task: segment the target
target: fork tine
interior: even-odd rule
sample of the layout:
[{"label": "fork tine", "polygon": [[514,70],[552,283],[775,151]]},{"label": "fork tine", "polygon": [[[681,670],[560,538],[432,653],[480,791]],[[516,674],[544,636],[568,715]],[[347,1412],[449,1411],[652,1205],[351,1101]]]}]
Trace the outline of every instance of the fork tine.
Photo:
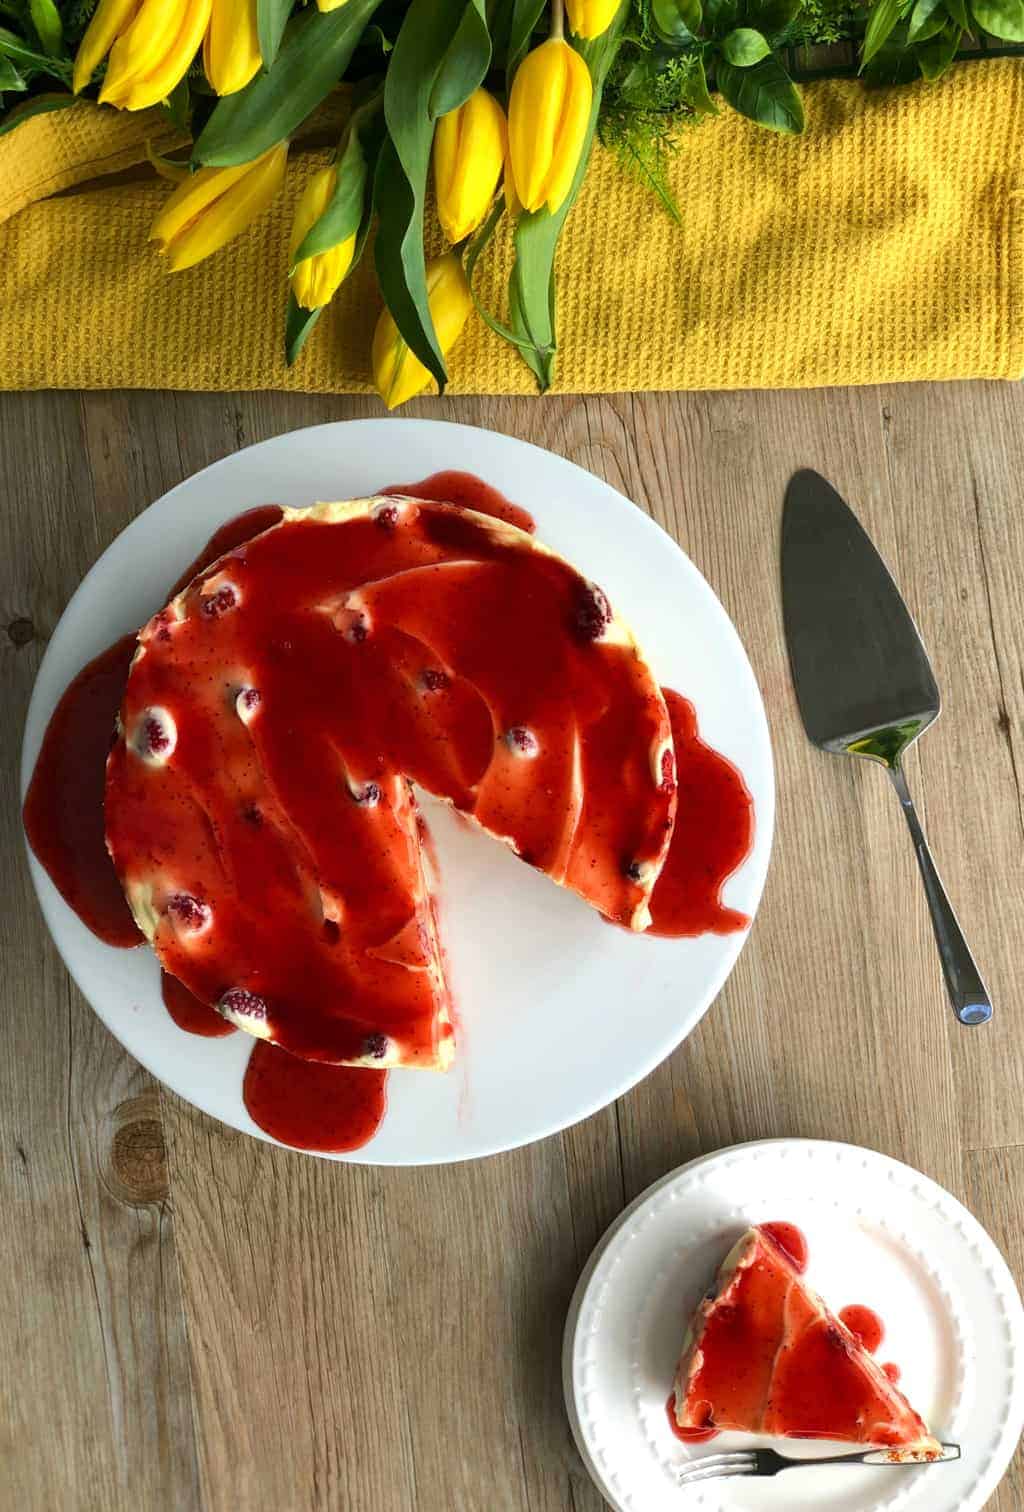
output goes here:
[{"label": "fork tine", "polygon": [[682,1467],[678,1473],[678,1483],[683,1486],[690,1485],[717,1478],[728,1478],[754,1474],[757,1469],[756,1455],[750,1451],[734,1451],[729,1453],[704,1457]]}]

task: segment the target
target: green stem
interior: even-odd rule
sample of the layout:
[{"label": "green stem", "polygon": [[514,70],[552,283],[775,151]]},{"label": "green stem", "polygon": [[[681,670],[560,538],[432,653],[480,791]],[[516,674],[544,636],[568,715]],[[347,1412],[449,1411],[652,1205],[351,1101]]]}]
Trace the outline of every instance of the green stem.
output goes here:
[{"label": "green stem", "polygon": [[557,40],[564,40],[564,0],[552,0],[551,7],[551,21],[550,38]]}]

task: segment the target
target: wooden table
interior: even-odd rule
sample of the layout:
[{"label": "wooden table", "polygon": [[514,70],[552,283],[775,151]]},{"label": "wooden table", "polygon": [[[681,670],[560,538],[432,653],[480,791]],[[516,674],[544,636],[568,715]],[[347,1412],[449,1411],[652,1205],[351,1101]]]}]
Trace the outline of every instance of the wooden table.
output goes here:
[{"label": "wooden table", "polygon": [[[409,412],[479,423],[548,446],[610,480],[673,532],[722,597],[749,651],[766,700],[778,764],[779,824],[767,891],[753,935],[720,998],[687,1043],[626,1098],[563,1135],[482,1163],[436,1169],[383,1170],[334,1165],[265,1145],[219,1125],[157,1086],[108,1035],[70,982],[44,927],[27,877],[18,818],[17,767],[24,713],[45,643],[79,578],[117,533],[166,488],[229,451],[298,425],[380,412],[371,401],[262,395],[36,394],[0,396],[0,652],[3,670],[3,1054],[0,1065],[0,1505],[22,1512],[190,1509],[273,1512],[596,1512],[602,1504],[576,1455],[564,1418],[558,1363],[564,1314],[581,1266],[607,1224],[647,1183],[704,1150],[774,1134],[861,1142],[912,1163],[962,1197],[1024,1274],[1024,793],[1024,506],[1024,390],[1007,384],[828,392],[419,402]],[[997,1001],[996,1021],[980,1032],[958,1029],[947,1007],[914,861],[897,806],[881,773],[817,755],[799,727],[782,644],[776,558],[781,499],[789,472],[806,463],[823,470],[852,501],[896,572],[936,663],[946,714],[910,764],[932,843]],[[1021,1460],[989,1505],[1003,1512],[1024,1507]]]}]

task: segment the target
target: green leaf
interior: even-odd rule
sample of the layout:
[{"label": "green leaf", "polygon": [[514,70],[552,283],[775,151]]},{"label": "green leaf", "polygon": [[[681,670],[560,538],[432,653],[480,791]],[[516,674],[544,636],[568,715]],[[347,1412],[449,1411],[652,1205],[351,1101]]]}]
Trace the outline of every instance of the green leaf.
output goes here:
[{"label": "green leaf", "polygon": [[264,72],[269,70],[277,57],[292,7],[292,0],[256,0],[257,34]]},{"label": "green leaf", "polygon": [[900,18],[901,0],[876,0],[870,11],[862,47],[861,71],[867,65],[889,38]]},{"label": "green leaf", "polygon": [[790,26],[803,8],[804,0],[745,0],[743,7],[743,20],[747,24],[755,27],[768,37],[773,37]]},{"label": "green leaf", "polygon": [[709,92],[703,56],[698,55],[695,61],[695,69],[691,80],[690,99],[695,110],[701,115],[718,115],[718,108]]},{"label": "green leaf", "polygon": [[574,43],[590,68],[593,85],[593,103],[586,139],[570,193],[554,215],[546,210],[520,214],[514,235],[515,261],[509,284],[510,324],[518,339],[529,344],[522,352],[542,391],[551,386],[556,349],[554,260],[558,239],[586,173],[605,80],[618,50],[621,31],[630,9],[629,0],[624,0],[609,27],[596,40]]},{"label": "green leaf", "polygon": [[951,23],[945,30],[917,49],[917,58],[922,76],[927,82],[936,82],[947,72],[953,61],[959,48],[962,36],[961,29]]},{"label": "green leaf", "polygon": [[947,14],[945,0],[916,0],[909,22],[907,37],[909,43],[923,42],[938,34],[946,24]]},{"label": "green leaf", "polygon": [[751,28],[744,27],[733,30],[724,37],[721,44],[722,55],[728,63],[740,68],[747,68],[769,55],[771,50],[764,36],[758,31]]},{"label": "green leaf", "polygon": [[1024,0],[971,0],[971,8],[974,18],[979,26],[988,33],[1001,39],[1013,42],[1024,42]]},{"label": "green leaf", "polygon": [[960,27],[963,32],[970,32],[971,24],[967,9],[966,0],[946,0],[946,8],[949,15],[956,25]]},{"label": "green leaf", "polygon": [[906,83],[920,79],[920,72],[914,49],[907,45],[907,24],[901,21],[879,50],[862,70],[865,82],[872,86],[885,86]]},{"label": "green leaf", "polygon": [[63,49],[63,26],[60,14],[53,0],[29,0],[29,11],[33,26],[45,53],[52,58],[61,56]]},{"label": "green leaf", "polygon": [[769,129],[784,133],[797,134],[803,132],[805,121],[802,101],[798,91],[781,63],[772,53],[749,67],[738,68],[723,59],[716,65],[716,80],[720,91],[728,103],[742,115]]},{"label": "green leaf", "polygon": [[358,233],[363,220],[368,173],[368,166],[358,130],[349,131],[345,147],[337,165],[337,179],[334,194],[318,219],[306,234],[293,259],[293,267],[306,259],[330,250]]},{"label": "green leaf", "polygon": [[0,120],[0,137],[4,136],[26,121],[40,115],[67,108],[75,104],[75,96],[69,93],[55,94],[36,95],[31,99],[9,111]]},{"label": "green leaf", "polygon": [[28,46],[18,35],[6,28],[0,26],[0,56],[5,56],[16,64],[24,65],[26,70],[34,68],[66,83],[70,81],[72,65],[69,60],[51,57]]},{"label": "green leaf", "polygon": [[293,293],[289,292],[285,326],[285,355],[288,366],[292,366],[297,360],[308,338],[323,312],[324,306],[311,310],[307,310],[298,305]]},{"label": "green leaf", "polygon": [[506,87],[510,90],[513,77],[524,56],[529,49],[533,33],[545,8],[545,0],[513,0],[505,65]]},{"label": "green leaf", "polygon": [[232,166],[253,160],[289,136],[341,79],[358,41],[380,0],[348,0],[337,9],[323,13],[311,6],[289,24],[275,61],[267,73],[258,73],[242,91],[219,100],[195,144],[192,160],[201,165]]},{"label": "green leaf", "polygon": [[652,27],[656,35],[668,43],[685,44],[694,41],[699,34],[703,19],[703,11],[701,0],[651,0],[650,14]]},{"label": "green leaf", "polygon": [[191,91],[187,74],[175,87],[164,102],[162,107],[172,125],[183,132],[188,131],[191,123]]},{"label": "green leaf", "polygon": [[[384,109],[388,135],[378,161],[373,195],[380,223],[375,244],[375,263],[382,294],[403,339],[443,389],[448,374],[428,306],[423,238],[425,197],[436,113],[455,109],[483,82],[490,60],[490,39],[480,29],[483,0],[411,0],[391,55],[384,86]],[[466,11],[473,10],[474,18],[466,23]]]},{"label": "green leaf", "polygon": [[8,58],[0,55],[0,91],[24,91],[27,87],[26,81]]},{"label": "green leaf", "polygon": [[704,0],[703,18],[706,32],[713,37],[720,37],[732,30],[740,23],[741,17],[740,0]]},{"label": "green leaf", "polygon": [[470,0],[440,66],[430,98],[430,114],[435,119],[458,108],[485,79],[491,60],[491,43],[484,11],[484,0]]}]

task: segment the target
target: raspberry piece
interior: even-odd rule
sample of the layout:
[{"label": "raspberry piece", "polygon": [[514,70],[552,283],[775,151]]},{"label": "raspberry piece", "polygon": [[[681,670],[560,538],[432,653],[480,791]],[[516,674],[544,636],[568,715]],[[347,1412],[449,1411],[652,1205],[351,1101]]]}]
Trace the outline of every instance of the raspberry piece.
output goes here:
[{"label": "raspberry piece", "polygon": [[377,1032],[367,1036],[364,1042],[363,1049],[364,1055],[377,1059],[382,1059],[388,1054],[389,1042],[388,1038],[384,1033]]},{"label": "raspberry piece", "polygon": [[596,641],[601,637],[611,621],[612,613],[610,604],[602,589],[595,584],[586,584],[579,587],[574,610],[574,627],[579,638],[586,642]]},{"label": "raspberry piece", "polygon": [[505,740],[510,751],[517,755],[528,757],[535,757],[539,750],[539,744],[533,732],[522,726],[511,727],[506,733]]},{"label": "raspberry piece", "polygon": [[213,618],[235,607],[238,601],[235,589],[229,584],[224,584],[212,594],[205,598],[202,604],[202,612],[206,617]]},{"label": "raspberry piece", "polygon": [[430,692],[437,692],[443,690],[449,686],[449,678],[442,670],[431,668],[427,668],[422,672],[421,683],[424,690]]},{"label": "raspberry piece", "polygon": [[238,987],[230,989],[222,995],[217,1006],[222,1015],[229,1018],[246,1018],[265,1023],[268,1017],[268,1006],[265,999],[247,989]]},{"label": "raspberry piece", "polygon": [[168,899],[167,908],[177,924],[191,933],[197,933],[209,923],[212,917],[212,912],[209,906],[193,895],[186,893],[176,893]]}]

